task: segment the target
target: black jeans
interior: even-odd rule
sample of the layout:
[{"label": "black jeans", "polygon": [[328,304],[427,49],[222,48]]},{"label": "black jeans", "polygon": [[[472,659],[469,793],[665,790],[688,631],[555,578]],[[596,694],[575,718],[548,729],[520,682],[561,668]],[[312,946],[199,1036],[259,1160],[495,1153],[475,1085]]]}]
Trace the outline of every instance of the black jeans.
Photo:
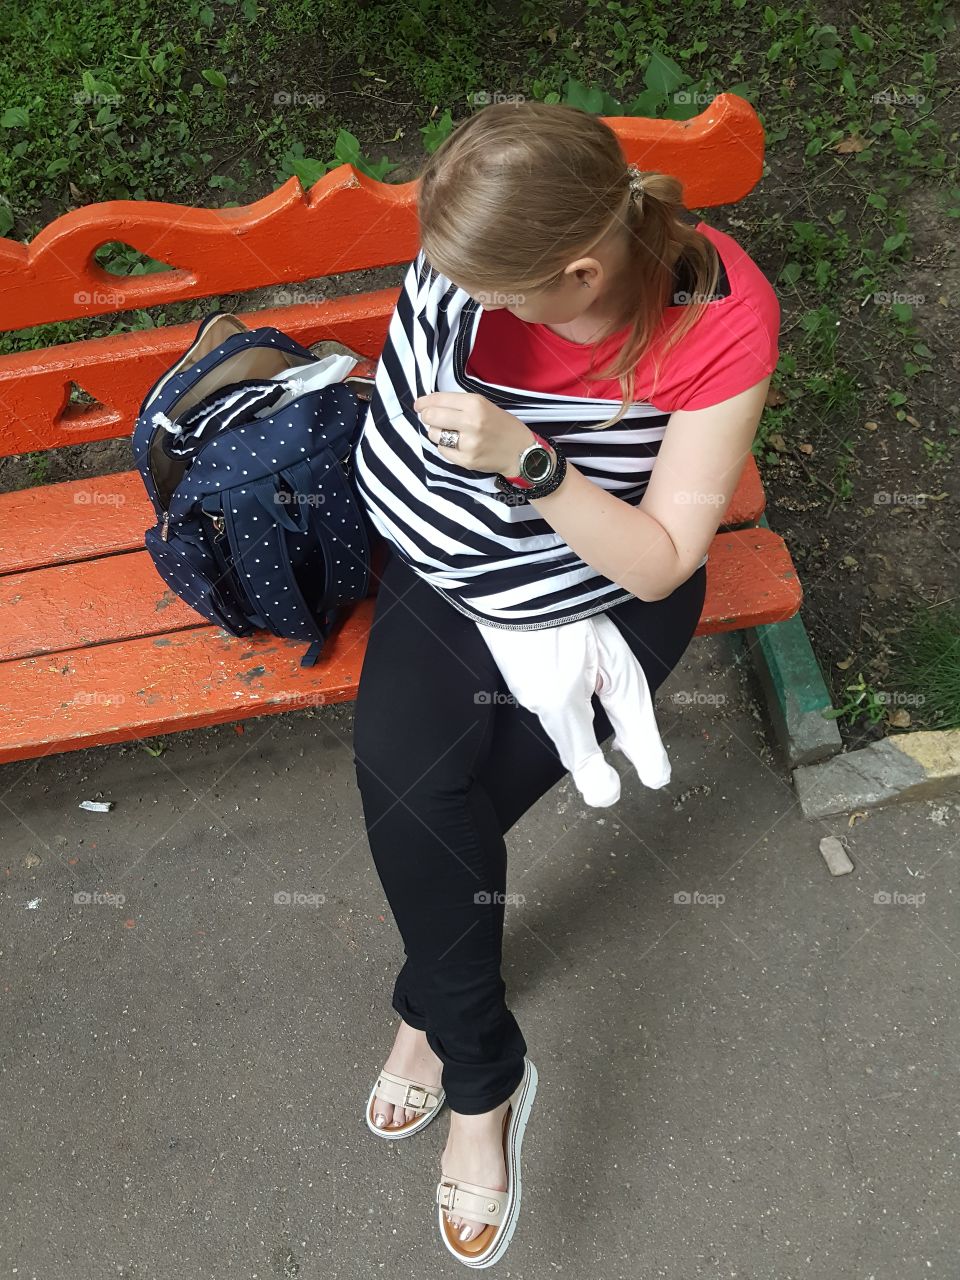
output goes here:
[{"label": "black jeans", "polygon": [[[355,707],[354,759],[370,849],[403,942],[406,960],[396,980],[391,1005],[410,1026],[424,1030],[430,1047],[444,1063],[442,1083],[452,1110],[482,1114],[507,1099],[521,1079],[527,1046],[516,1019],[506,1005],[501,956],[507,872],[506,831],[566,773],[537,717],[514,702],[474,621],[456,609],[391,550],[383,569]],[[634,597],[608,611],[642,665],[652,691],[661,684],[682,656],[700,619],[705,593],[705,565],[663,601],[645,602]],[[600,742],[613,731],[596,694],[594,726]]]}]

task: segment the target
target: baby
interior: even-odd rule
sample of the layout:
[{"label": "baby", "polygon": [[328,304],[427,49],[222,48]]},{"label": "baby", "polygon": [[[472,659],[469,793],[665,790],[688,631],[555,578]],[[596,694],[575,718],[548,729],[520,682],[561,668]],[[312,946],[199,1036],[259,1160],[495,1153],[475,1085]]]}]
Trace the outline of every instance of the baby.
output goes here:
[{"label": "baby", "polygon": [[652,699],[645,673],[614,622],[603,612],[584,619],[537,630],[510,630],[477,624],[516,702],[537,715],[587,804],[599,807],[611,806],[620,799],[620,775],[607,762],[593,732],[592,694],[596,691],[615,732],[612,745],[628,757],[645,785],[656,790],[670,782],[671,766],[657,728]]}]

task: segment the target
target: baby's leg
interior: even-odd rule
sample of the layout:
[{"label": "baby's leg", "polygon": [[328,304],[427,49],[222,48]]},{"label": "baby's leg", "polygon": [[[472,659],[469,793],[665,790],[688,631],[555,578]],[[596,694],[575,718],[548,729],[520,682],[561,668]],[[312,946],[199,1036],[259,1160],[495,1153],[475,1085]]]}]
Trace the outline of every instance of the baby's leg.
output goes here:
[{"label": "baby's leg", "polygon": [[538,717],[556,746],[559,757],[588,804],[602,806],[615,803],[620,794],[619,774],[606,762],[593,730],[592,696],[596,688],[599,658],[595,635],[586,620],[535,630],[520,631],[478,626],[514,698]]},{"label": "baby's leg", "polygon": [[601,676],[599,696],[615,733],[613,745],[627,756],[636,769],[641,781],[650,788],[658,789],[670,782],[671,766],[657,727],[651,694],[646,676],[640,664],[614,622],[605,615],[594,615]]}]

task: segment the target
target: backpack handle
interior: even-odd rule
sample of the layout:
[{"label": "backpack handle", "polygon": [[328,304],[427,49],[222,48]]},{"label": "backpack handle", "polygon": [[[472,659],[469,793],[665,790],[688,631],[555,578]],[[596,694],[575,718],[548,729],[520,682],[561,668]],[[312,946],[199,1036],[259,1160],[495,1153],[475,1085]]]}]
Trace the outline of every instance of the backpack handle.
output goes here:
[{"label": "backpack handle", "polygon": [[[281,495],[280,474],[287,478],[286,473],[281,473],[254,483],[251,487],[255,497],[271,519],[293,533],[306,534],[309,524],[309,516],[304,502],[289,502],[283,500]],[[295,486],[290,485],[291,490],[296,494]],[[296,515],[291,514],[291,506]]]}]

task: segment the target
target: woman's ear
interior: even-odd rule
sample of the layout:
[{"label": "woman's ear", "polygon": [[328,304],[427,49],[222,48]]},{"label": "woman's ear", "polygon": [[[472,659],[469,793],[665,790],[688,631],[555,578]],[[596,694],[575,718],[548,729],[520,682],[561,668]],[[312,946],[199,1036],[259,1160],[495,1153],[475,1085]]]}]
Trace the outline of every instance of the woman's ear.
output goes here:
[{"label": "woman's ear", "polygon": [[579,286],[587,285],[595,288],[603,277],[603,268],[599,261],[592,257],[584,257],[576,260],[567,266],[564,273],[568,277],[573,278]]}]

